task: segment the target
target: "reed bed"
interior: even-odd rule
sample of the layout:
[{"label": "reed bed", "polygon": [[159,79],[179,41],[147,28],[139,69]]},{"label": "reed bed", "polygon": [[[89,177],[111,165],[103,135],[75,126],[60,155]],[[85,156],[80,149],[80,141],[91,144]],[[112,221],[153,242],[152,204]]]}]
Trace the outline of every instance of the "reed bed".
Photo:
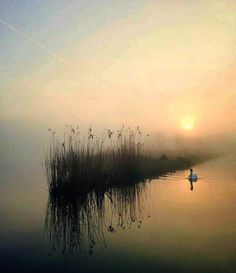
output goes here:
[{"label": "reed bed", "polygon": [[145,142],[148,135],[143,135],[139,127],[132,129],[123,127],[115,132],[109,129],[99,139],[90,127],[86,137],[80,134],[79,127],[75,128],[67,124],[63,139],[57,138],[54,130],[49,129],[52,135],[52,142],[45,158],[45,164],[48,181],[48,188],[50,193],[63,194],[70,193],[84,193],[92,191],[104,192],[113,187],[160,176],[162,174],[191,166],[194,162],[189,158],[176,157],[170,159],[166,156],[150,156],[144,149]]}]

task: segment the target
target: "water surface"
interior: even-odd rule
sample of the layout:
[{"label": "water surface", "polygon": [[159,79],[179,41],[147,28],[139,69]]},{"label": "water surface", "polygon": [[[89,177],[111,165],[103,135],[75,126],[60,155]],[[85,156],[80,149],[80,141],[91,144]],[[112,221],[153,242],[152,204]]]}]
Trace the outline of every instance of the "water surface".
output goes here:
[{"label": "water surface", "polygon": [[0,187],[0,236],[1,272],[163,272],[236,272],[236,177],[235,172],[236,156],[232,155],[212,160],[194,167],[194,171],[201,177],[193,186],[193,191],[187,179],[188,174],[187,170],[164,176],[159,179],[120,189],[114,189],[103,198],[98,200],[91,195],[90,200],[49,200],[48,195],[46,181],[39,163],[30,162],[11,172],[3,172]]}]

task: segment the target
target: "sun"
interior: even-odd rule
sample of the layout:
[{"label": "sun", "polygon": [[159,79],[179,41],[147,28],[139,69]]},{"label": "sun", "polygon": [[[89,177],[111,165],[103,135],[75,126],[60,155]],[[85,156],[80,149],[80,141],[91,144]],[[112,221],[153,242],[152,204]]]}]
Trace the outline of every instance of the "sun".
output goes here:
[{"label": "sun", "polygon": [[183,118],[181,122],[181,126],[184,130],[188,131],[192,131],[195,127],[195,123],[193,119],[191,118],[184,118],[184,120]]}]

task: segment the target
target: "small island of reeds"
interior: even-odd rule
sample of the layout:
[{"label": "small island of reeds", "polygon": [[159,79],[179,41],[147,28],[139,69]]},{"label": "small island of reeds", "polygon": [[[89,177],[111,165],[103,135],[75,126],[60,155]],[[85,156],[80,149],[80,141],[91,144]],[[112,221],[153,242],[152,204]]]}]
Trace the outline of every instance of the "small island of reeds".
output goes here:
[{"label": "small island of reeds", "polygon": [[116,131],[108,129],[99,139],[90,127],[86,136],[84,136],[80,132],[79,127],[74,128],[70,125],[66,125],[66,129],[62,140],[56,137],[54,130],[49,129],[52,135],[52,142],[45,158],[45,164],[48,181],[48,189],[51,194],[81,194],[93,191],[98,192],[105,192],[115,186],[126,186],[132,183],[135,183],[149,179],[156,178],[167,173],[188,168],[201,160],[205,159],[205,156],[188,155],[184,156],[177,155],[171,156],[164,154],[154,154],[145,150],[145,142],[149,136],[142,133],[139,127],[132,129],[123,127]]}]

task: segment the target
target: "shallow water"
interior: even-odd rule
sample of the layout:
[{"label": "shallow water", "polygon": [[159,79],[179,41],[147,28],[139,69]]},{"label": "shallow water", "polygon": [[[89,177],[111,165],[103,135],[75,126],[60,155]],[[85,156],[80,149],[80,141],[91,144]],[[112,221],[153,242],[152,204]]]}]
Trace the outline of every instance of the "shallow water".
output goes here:
[{"label": "shallow water", "polygon": [[193,190],[190,190],[190,185],[187,179],[188,171],[180,171],[139,185],[139,186],[113,190],[103,199],[96,203],[92,196],[90,201],[48,200],[47,186],[40,164],[35,164],[29,161],[16,171],[4,172],[0,184],[0,266],[1,272],[163,272],[208,272],[236,272],[236,177],[235,172],[236,156],[226,156],[195,166],[194,171],[199,175],[199,180],[193,184]]}]

